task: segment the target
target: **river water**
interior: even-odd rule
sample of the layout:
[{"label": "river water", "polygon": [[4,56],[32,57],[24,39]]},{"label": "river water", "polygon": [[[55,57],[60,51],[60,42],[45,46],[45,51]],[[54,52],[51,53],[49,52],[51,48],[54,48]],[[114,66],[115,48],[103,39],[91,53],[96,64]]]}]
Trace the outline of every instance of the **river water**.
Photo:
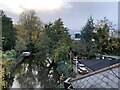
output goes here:
[{"label": "river water", "polygon": [[17,66],[15,70],[14,71],[14,78],[11,88],[56,88],[58,84],[57,83],[59,79],[59,76],[57,72],[56,71],[55,67],[51,67],[47,68],[45,67],[41,64],[40,64],[33,59],[32,59],[32,63],[30,64],[29,65],[29,60],[31,60],[31,59],[25,59],[23,63]]}]

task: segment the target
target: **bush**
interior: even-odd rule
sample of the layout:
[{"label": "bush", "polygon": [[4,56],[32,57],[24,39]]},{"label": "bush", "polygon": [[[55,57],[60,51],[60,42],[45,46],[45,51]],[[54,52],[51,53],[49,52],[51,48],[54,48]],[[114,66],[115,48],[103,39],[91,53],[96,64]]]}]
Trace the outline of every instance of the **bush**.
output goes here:
[{"label": "bush", "polygon": [[14,58],[17,54],[18,53],[14,50],[9,50],[11,51],[6,51],[6,52],[2,54],[2,58],[3,60],[9,58]]},{"label": "bush", "polygon": [[1,51],[0,53],[3,53],[2,55],[2,57],[1,55],[2,61],[0,62],[0,66],[2,66],[0,69],[0,77],[2,81],[1,83],[0,81],[0,85],[1,87],[0,88],[4,88],[3,89],[7,87],[8,83],[7,79],[8,80],[7,78],[10,76],[10,71],[11,67],[10,69],[12,63],[14,63],[16,59],[17,58],[14,58],[17,54],[15,50],[11,50],[9,51],[4,52],[4,53]]},{"label": "bush", "polygon": [[64,74],[65,78],[71,77],[75,77],[75,73],[73,71],[72,64],[67,61],[59,61],[57,67],[57,69],[56,69],[59,74],[62,75],[60,74]]},{"label": "bush", "polygon": [[89,59],[93,59],[96,58],[96,54],[92,52],[89,52],[87,55],[88,60]]}]

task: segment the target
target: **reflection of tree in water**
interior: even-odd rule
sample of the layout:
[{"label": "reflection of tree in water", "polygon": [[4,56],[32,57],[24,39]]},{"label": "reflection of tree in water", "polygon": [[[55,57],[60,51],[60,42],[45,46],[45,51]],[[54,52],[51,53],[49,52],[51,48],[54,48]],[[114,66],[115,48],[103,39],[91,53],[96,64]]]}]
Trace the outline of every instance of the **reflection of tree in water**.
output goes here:
[{"label": "reflection of tree in water", "polygon": [[29,71],[29,68],[28,71],[24,74],[19,75],[17,78],[18,81],[22,89],[23,88],[33,88],[40,83],[37,81],[37,77],[33,72]]},{"label": "reflection of tree in water", "polygon": [[46,68],[42,65],[38,64],[40,65],[38,65],[34,63],[32,63],[31,66],[28,66],[28,69],[26,73],[22,74],[20,74],[17,78],[18,81],[22,89],[23,88],[36,88],[39,84],[39,88],[43,87],[46,88],[54,88],[57,84],[58,75],[55,71],[53,74],[53,77],[52,78],[48,77],[48,76],[50,69],[51,68]]},{"label": "reflection of tree in water", "polygon": [[52,88],[56,87],[58,78],[59,78],[57,73],[56,73],[54,69],[53,77],[49,78],[51,77],[48,77],[48,76],[50,69],[45,69],[43,66],[42,69],[41,68],[38,72],[38,81],[40,81],[42,86],[45,88]]}]

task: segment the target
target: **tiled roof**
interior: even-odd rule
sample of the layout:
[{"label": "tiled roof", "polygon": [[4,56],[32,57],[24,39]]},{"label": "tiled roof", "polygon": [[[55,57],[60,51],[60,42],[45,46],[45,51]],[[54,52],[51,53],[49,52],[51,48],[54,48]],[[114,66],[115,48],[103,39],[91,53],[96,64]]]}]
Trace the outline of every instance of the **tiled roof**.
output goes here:
[{"label": "tiled roof", "polygon": [[112,68],[120,67],[120,63],[119,63],[112,65],[102,69],[89,73],[79,77],[72,80],[70,81],[73,82],[77,80],[85,78],[90,76],[93,75],[103,72],[107,70],[114,69]]},{"label": "tiled roof", "polygon": [[120,63],[120,60],[115,60],[101,59],[96,59],[94,60],[80,60],[80,62],[87,66],[89,68],[93,70],[94,71],[102,69],[115,64]]},{"label": "tiled roof", "polygon": [[77,78],[71,81],[72,86],[75,88],[82,88],[82,90],[87,90],[85,89],[94,90],[92,89],[98,90],[98,88],[101,90],[108,90],[106,89],[111,90],[109,89],[113,90],[116,89],[114,90],[119,90],[120,88],[120,81],[119,77],[120,71],[120,63],[116,63],[118,64],[115,64],[111,66],[98,70],[97,71],[86,74],[87,75],[80,76]]}]

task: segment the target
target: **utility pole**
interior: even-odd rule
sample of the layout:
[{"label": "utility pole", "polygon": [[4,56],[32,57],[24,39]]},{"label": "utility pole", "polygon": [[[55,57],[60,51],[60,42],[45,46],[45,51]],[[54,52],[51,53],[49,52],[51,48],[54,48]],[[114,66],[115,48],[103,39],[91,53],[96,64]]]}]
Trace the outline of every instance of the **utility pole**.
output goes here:
[{"label": "utility pole", "polygon": [[78,70],[77,66],[78,62],[78,54],[75,50],[74,54],[75,58],[74,61],[75,59],[75,71],[77,74],[77,68]]},{"label": "utility pole", "polygon": [[72,60],[72,55],[71,57],[72,53],[70,50],[70,64]]},{"label": "utility pole", "polygon": [[70,54],[69,52],[70,56],[70,64],[72,60],[72,48],[70,46]]},{"label": "utility pole", "polygon": [[77,74],[77,68],[78,70],[77,66],[78,62],[77,58],[78,58],[76,55],[76,69],[75,67],[76,71]]}]

